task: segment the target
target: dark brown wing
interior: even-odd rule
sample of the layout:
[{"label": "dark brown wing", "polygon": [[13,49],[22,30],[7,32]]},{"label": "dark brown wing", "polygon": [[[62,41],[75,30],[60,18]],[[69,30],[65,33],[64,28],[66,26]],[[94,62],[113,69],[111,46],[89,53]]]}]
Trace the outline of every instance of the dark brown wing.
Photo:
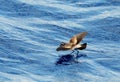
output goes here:
[{"label": "dark brown wing", "polygon": [[75,45],[79,43],[87,34],[87,32],[84,32],[80,33],[72,37],[69,42]]}]

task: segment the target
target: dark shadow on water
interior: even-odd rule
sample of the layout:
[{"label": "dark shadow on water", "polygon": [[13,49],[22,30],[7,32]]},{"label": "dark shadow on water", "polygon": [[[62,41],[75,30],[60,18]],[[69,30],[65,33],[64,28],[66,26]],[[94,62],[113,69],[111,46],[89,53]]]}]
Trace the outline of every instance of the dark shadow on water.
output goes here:
[{"label": "dark shadow on water", "polygon": [[58,65],[62,64],[63,65],[69,65],[75,63],[79,63],[78,60],[78,58],[84,57],[88,57],[87,56],[86,54],[77,54],[79,55],[73,54],[64,54],[66,55],[61,55],[58,59],[55,64]]}]

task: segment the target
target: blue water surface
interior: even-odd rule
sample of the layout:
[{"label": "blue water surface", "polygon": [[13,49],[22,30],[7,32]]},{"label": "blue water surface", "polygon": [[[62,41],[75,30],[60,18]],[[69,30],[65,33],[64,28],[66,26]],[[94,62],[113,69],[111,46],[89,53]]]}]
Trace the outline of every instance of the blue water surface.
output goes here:
[{"label": "blue water surface", "polygon": [[[0,82],[120,82],[120,0],[0,0],[0,58]],[[61,42],[67,42],[74,35],[87,30],[88,34],[81,43],[87,42],[88,44],[87,49],[79,52],[88,56],[79,58],[80,63],[76,63],[71,65],[54,65],[60,55],[63,55],[72,51],[64,52],[57,52],[56,49]]]}]

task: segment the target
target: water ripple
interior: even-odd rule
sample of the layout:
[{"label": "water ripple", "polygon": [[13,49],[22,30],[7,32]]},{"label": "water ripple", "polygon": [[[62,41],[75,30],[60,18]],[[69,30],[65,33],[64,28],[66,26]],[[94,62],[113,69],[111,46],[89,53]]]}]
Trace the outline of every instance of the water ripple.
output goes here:
[{"label": "water ripple", "polygon": [[[120,51],[120,42],[119,44],[120,38],[120,7],[119,9],[120,4],[120,0],[76,0],[78,1],[72,0],[63,0],[65,1],[57,0],[15,0],[17,1],[11,0],[0,0],[1,5],[0,6],[0,64],[0,82],[81,82],[95,82],[99,81],[104,82],[108,81],[111,82],[119,82],[120,72],[120,67],[119,63],[120,55],[119,57]],[[88,34],[82,42],[82,43],[87,42],[88,46],[85,50],[81,51],[81,54],[86,54],[88,57],[80,58],[78,59],[79,63],[65,66],[64,65],[56,66],[55,63],[59,55],[63,55],[71,52],[56,52],[57,46],[62,42],[68,42],[71,37],[76,34],[87,30]]]}]

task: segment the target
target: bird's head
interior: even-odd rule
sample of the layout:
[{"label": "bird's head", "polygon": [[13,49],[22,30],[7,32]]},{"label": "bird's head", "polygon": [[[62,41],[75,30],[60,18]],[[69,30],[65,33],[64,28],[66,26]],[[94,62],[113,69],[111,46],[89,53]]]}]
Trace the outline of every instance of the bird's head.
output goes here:
[{"label": "bird's head", "polygon": [[66,43],[65,42],[61,42],[59,46],[56,50],[57,51],[59,51],[63,49]]},{"label": "bird's head", "polygon": [[63,50],[61,51],[69,50],[71,48],[71,44],[69,43],[61,42],[61,44],[59,46],[56,50],[56,51],[60,51]]}]

